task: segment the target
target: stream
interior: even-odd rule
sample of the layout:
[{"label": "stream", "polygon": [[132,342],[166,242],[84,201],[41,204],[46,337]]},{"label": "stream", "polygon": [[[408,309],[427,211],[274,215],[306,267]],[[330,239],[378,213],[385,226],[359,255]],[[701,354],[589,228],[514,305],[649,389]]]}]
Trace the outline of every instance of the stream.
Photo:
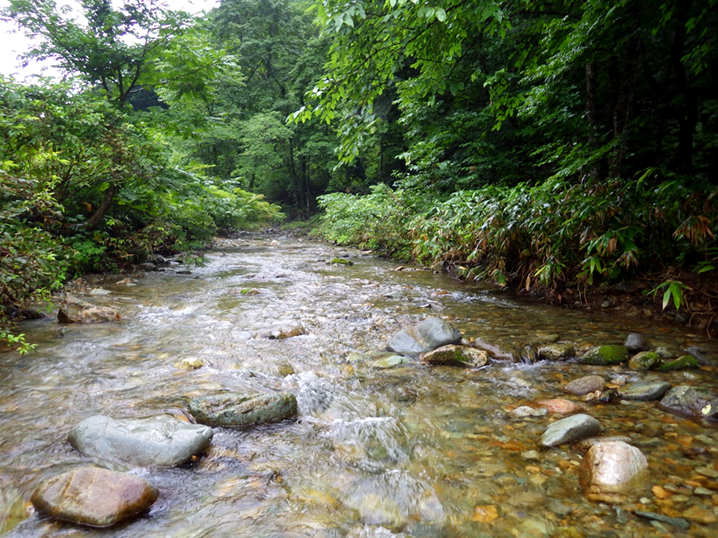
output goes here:
[{"label": "stream", "polygon": [[[54,313],[42,320],[23,322],[20,329],[38,348],[31,354],[0,353],[0,534],[15,537],[370,537],[495,537],[546,536],[589,537],[718,536],[718,482],[696,474],[698,468],[718,469],[718,430],[706,421],[690,420],[666,413],[653,402],[595,403],[564,394],[561,387],[574,378],[596,373],[617,385],[647,377],[718,390],[716,343],[684,327],[657,325],[608,310],[592,314],[523,302],[489,285],[463,283],[410,265],[398,272],[397,263],[354,250],[285,236],[248,236],[219,242],[203,268],[174,265],[158,272],[92,277],[75,295],[99,305],[112,305],[122,313],[120,323],[59,325]],[[159,489],[159,500],[142,517],[106,530],[86,529],[38,517],[28,500],[43,479],[90,462],[67,443],[68,432],[83,419],[98,414],[127,419],[169,414],[188,420],[187,402],[193,397],[225,390],[244,392],[289,391],[298,397],[299,419],[247,429],[215,428],[211,449],[198,461],[175,468],[132,469]],[[446,319],[468,339],[478,338],[528,357],[530,345],[554,335],[582,346],[622,343],[630,331],[645,334],[652,346],[665,346],[677,355],[692,346],[699,348],[708,363],[697,370],[656,373],[562,362],[493,362],[484,368],[429,367],[416,360],[392,369],[372,368],[391,335],[432,315]],[[601,422],[605,435],[628,435],[649,461],[650,477],[643,494],[623,505],[590,502],[582,496],[577,474],[582,455],[568,446],[540,451],[538,441],[553,417],[514,418],[510,410],[542,398],[570,398]],[[678,516],[700,512],[686,531],[633,515],[635,509]],[[658,503],[652,486],[659,486],[672,495]],[[327,264],[336,257],[348,258],[354,265]],[[110,291],[108,295],[90,295],[96,288]],[[271,338],[293,329],[291,338]]]}]

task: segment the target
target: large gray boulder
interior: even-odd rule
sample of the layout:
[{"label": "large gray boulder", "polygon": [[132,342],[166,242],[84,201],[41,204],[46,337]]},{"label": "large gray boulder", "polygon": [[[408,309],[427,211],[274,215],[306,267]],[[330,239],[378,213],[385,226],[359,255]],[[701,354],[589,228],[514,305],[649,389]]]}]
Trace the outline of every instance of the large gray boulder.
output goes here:
[{"label": "large gray boulder", "polygon": [[68,439],[73,446],[85,455],[112,460],[135,466],[173,466],[181,464],[191,459],[193,455],[203,452],[209,447],[213,432],[210,427],[187,423],[166,415],[142,419],[128,419],[118,420],[102,415],[97,415],[80,422],[70,433]]},{"label": "large gray boulder", "polygon": [[546,447],[555,447],[564,444],[568,444],[600,433],[602,429],[598,420],[586,414],[577,414],[555,422],[546,429],[540,441],[541,446]]},{"label": "large gray boulder", "polygon": [[140,477],[124,473],[115,472],[100,468],[86,466],[55,476],[44,482],[36,489],[31,498],[32,504],[39,513],[62,521],[99,528],[110,527],[121,521],[137,515],[149,508],[157,500],[158,492],[149,482]]},{"label": "large gray boulder", "polygon": [[647,460],[641,451],[637,448],[621,441],[605,441],[593,445],[583,459],[580,469],[580,480],[584,494],[590,501],[605,502],[619,502],[644,484],[648,466]]},{"label": "large gray boulder", "polygon": [[298,411],[296,397],[290,393],[254,394],[232,393],[222,394],[195,398],[190,402],[189,407],[190,412],[199,423],[214,426],[244,426],[275,422],[296,417]]},{"label": "large gray boulder", "polygon": [[389,341],[387,348],[390,351],[398,353],[425,353],[446,345],[453,344],[459,344],[461,341],[461,334],[459,330],[439,318],[433,317],[427,319],[416,325],[403,330],[395,334]]}]

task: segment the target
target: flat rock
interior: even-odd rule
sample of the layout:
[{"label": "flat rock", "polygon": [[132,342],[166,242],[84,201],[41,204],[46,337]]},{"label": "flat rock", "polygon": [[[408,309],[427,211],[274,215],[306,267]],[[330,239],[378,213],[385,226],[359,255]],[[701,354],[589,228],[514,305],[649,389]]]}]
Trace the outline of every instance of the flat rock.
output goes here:
[{"label": "flat rock", "polygon": [[32,495],[32,504],[39,513],[66,522],[100,528],[113,526],[119,522],[137,515],[149,508],[157,499],[158,491],[147,481],[139,477],[125,473],[115,472],[100,468],[87,466],[78,468],[53,477],[41,484]]},{"label": "flat rock", "polygon": [[386,348],[390,351],[398,353],[425,353],[449,344],[459,344],[461,341],[461,334],[459,330],[439,318],[433,317],[427,319],[416,325],[403,330],[395,334],[389,341]]},{"label": "flat rock", "polygon": [[584,494],[589,500],[604,502],[618,502],[641,487],[647,474],[648,464],[646,459],[642,452],[637,448],[621,441],[608,441],[595,444],[590,448],[582,461],[579,473],[580,480]]},{"label": "flat rock", "polygon": [[96,306],[90,303],[80,300],[68,294],[60,304],[58,315],[58,319],[60,323],[80,323],[84,324],[120,321],[121,317],[118,311],[112,308],[103,306]]},{"label": "flat rock", "polygon": [[597,365],[615,365],[627,361],[629,357],[629,351],[624,345],[601,345],[593,348],[587,351],[578,361],[584,364]]},{"label": "flat rock", "polygon": [[604,378],[598,375],[589,375],[572,381],[564,386],[563,390],[571,394],[579,396],[591,393],[597,391],[602,391],[605,387],[606,383]]},{"label": "flat rock", "polygon": [[658,400],[672,387],[671,383],[663,381],[658,381],[648,382],[642,381],[623,386],[618,389],[618,396],[623,399],[630,400],[647,401]]},{"label": "flat rock", "polygon": [[189,407],[190,412],[199,423],[211,426],[244,426],[275,422],[296,417],[298,411],[296,397],[290,393],[252,394],[234,393],[222,394],[195,398],[190,402]]},{"label": "flat rock", "polygon": [[213,434],[212,429],[206,426],[187,423],[168,415],[139,419],[126,419],[118,420],[102,415],[96,415],[81,422],[70,432],[68,439],[75,448],[85,455],[113,460],[136,466],[173,466],[182,464],[209,447]]},{"label": "flat rock", "polygon": [[542,360],[557,361],[564,361],[573,358],[575,354],[575,346],[571,343],[553,343],[549,344],[544,344],[537,349],[538,358]]},{"label": "flat rock", "polygon": [[489,359],[488,352],[471,347],[451,344],[443,346],[433,351],[428,352],[421,355],[421,360],[427,364],[436,365],[461,366],[476,368],[486,365]]},{"label": "flat rock", "polygon": [[560,398],[555,399],[539,400],[535,402],[539,407],[547,409],[549,413],[553,414],[570,415],[581,411],[583,409],[575,402]]},{"label": "flat rock", "polygon": [[598,420],[586,414],[577,414],[572,416],[562,419],[548,426],[543,435],[540,442],[541,446],[548,447],[553,447],[574,442],[600,433],[602,429]]},{"label": "flat rock", "polygon": [[649,350],[650,346],[645,336],[639,333],[630,333],[625,340],[624,345],[631,353],[636,353]]},{"label": "flat rock", "polygon": [[391,356],[375,360],[371,362],[371,367],[377,369],[388,369],[396,367],[401,365],[410,363],[411,362],[408,358],[398,355],[393,355]]},{"label": "flat rock", "polygon": [[711,393],[697,389],[688,385],[679,385],[670,389],[661,400],[659,406],[664,409],[672,412],[688,416],[701,416],[703,410],[710,402],[714,397]]}]

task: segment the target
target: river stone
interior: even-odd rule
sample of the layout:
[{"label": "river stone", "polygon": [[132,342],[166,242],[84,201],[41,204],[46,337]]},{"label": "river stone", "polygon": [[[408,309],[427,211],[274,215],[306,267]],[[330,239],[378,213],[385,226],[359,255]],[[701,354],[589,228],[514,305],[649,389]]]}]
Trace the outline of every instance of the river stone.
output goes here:
[{"label": "river stone", "polygon": [[206,424],[210,426],[243,426],[275,422],[296,417],[298,411],[296,398],[292,393],[285,393],[259,394],[229,393],[195,398],[190,402],[189,407],[190,412],[199,423]]},{"label": "river stone", "polygon": [[408,358],[398,355],[394,355],[376,360],[371,363],[371,367],[377,369],[388,369],[396,367],[405,364],[412,362]]},{"label": "river stone", "polygon": [[600,433],[602,429],[598,420],[586,414],[577,414],[572,416],[562,419],[548,426],[543,435],[540,442],[541,446],[546,447],[553,447],[574,442]]},{"label": "river stone", "polygon": [[115,420],[108,416],[96,415],[82,421],[70,433],[67,440],[84,455],[105,458],[136,466],[173,466],[181,464],[207,449],[213,436],[213,430],[206,426],[187,423],[168,415],[139,419],[127,419]]},{"label": "river stone", "polygon": [[555,343],[551,344],[547,344],[543,345],[538,348],[538,356],[540,360],[559,361],[567,360],[574,357],[575,351],[574,345],[570,343]]},{"label": "river stone", "polygon": [[580,396],[597,391],[602,391],[605,387],[606,383],[603,377],[596,375],[590,375],[572,381],[565,385],[563,390],[574,395]]},{"label": "river stone", "polygon": [[643,381],[626,385],[618,389],[618,396],[623,399],[630,400],[646,401],[659,400],[671,387],[671,383],[663,381],[643,382]]},{"label": "river stone", "polygon": [[661,357],[656,353],[648,351],[644,351],[636,354],[629,361],[628,368],[632,370],[651,370],[657,368],[661,365],[662,361]]},{"label": "river stone", "polygon": [[81,323],[85,324],[115,321],[120,321],[121,317],[118,311],[110,307],[96,306],[92,304],[78,299],[68,294],[60,304],[58,315],[58,319],[60,323]]},{"label": "river stone", "polygon": [[699,366],[697,359],[690,355],[685,355],[664,364],[657,369],[660,371],[666,371],[698,368]]},{"label": "river stone", "polygon": [[62,521],[99,528],[110,527],[121,521],[141,513],[150,507],[158,497],[157,489],[140,477],[124,473],[115,472],[100,468],[87,466],[78,468],[51,478],[43,483],[36,489],[31,498],[32,504],[39,513]]},{"label": "river stone", "polygon": [[679,414],[690,416],[701,416],[702,411],[713,397],[708,391],[698,390],[691,386],[685,385],[678,385],[669,390],[661,400],[659,406],[664,409]]},{"label": "river stone", "polygon": [[643,351],[647,351],[650,347],[646,338],[642,334],[638,333],[630,333],[625,340],[624,345],[631,353],[637,353]]},{"label": "river stone", "polygon": [[597,365],[612,365],[621,363],[627,361],[630,353],[624,345],[601,345],[593,348],[587,351],[578,361],[584,364]]},{"label": "river stone", "polygon": [[521,357],[521,353],[519,350],[506,348],[486,341],[480,338],[476,338],[472,344],[472,347],[488,352],[490,358],[499,361],[518,362]]},{"label": "river stone", "polygon": [[718,399],[714,399],[705,405],[701,410],[701,415],[705,417],[712,418],[718,418]]},{"label": "river stone", "polygon": [[433,351],[428,352],[421,355],[422,362],[432,365],[462,366],[477,368],[486,365],[489,359],[488,352],[470,347],[451,344],[441,347]]},{"label": "river stone", "polygon": [[576,403],[572,401],[560,398],[554,398],[556,399],[539,400],[535,403],[540,407],[546,409],[550,413],[555,414],[568,415],[579,412],[582,408]]},{"label": "river stone", "polygon": [[459,344],[461,340],[461,336],[460,331],[439,318],[433,317],[427,319],[416,325],[403,330],[395,334],[390,340],[387,346],[387,350],[398,353],[423,353],[434,350],[448,344]]},{"label": "river stone", "polygon": [[579,477],[584,494],[590,501],[605,502],[619,502],[642,485],[647,474],[648,463],[644,455],[638,448],[621,441],[609,441],[596,444],[589,449],[580,466]]}]

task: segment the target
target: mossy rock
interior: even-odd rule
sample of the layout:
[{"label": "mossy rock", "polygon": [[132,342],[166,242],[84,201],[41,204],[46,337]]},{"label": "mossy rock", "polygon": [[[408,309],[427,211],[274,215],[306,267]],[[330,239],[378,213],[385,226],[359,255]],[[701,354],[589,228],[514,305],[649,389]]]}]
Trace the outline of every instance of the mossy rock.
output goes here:
[{"label": "mossy rock", "polygon": [[660,371],[668,371],[677,370],[698,368],[699,366],[698,362],[696,358],[690,355],[684,355],[672,361],[668,362],[664,364],[657,369]]},{"label": "mossy rock", "polygon": [[629,369],[634,370],[652,370],[657,368],[661,365],[662,361],[661,357],[656,353],[648,351],[638,353],[630,359],[628,365]]},{"label": "mossy rock", "polygon": [[351,266],[355,264],[351,261],[343,258],[334,258],[328,262],[331,265],[342,265]]},{"label": "mossy rock", "polygon": [[625,346],[621,345],[601,345],[593,348],[589,350],[580,358],[579,362],[592,365],[612,365],[619,364],[628,360],[629,352]]}]

